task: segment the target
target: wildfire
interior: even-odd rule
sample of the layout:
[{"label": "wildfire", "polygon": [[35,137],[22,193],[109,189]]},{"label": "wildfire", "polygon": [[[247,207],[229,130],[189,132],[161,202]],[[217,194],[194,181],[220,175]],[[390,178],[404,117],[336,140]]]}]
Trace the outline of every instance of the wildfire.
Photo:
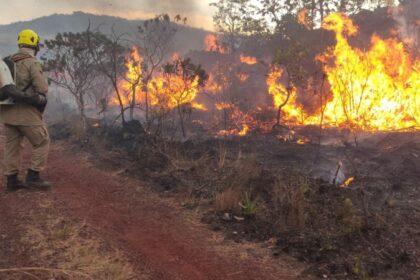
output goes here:
[{"label": "wildfire", "polygon": [[[147,84],[148,96],[148,101],[150,106],[168,109],[173,109],[182,105],[188,105],[195,109],[204,111],[208,109],[202,104],[196,102],[195,100],[199,91],[199,84],[198,77],[192,81],[184,81],[180,76],[161,73],[153,77]],[[142,69],[141,67],[143,60],[137,48],[133,48],[126,62],[127,71],[124,79],[119,83],[118,87],[121,93],[120,95],[121,101],[123,106],[128,107],[133,101],[137,104],[144,102],[145,94],[142,89],[143,88],[142,79]],[[120,101],[118,95],[116,94],[110,99],[111,105],[120,105]],[[175,53],[172,55],[172,59],[178,59],[179,55]]]},{"label": "wildfire", "polygon": [[300,24],[304,26],[308,29],[310,29],[310,24],[308,20],[308,16],[309,10],[305,8],[301,10],[300,10],[297,16],[297,19]]},{"label": "wildfire", "polygon": [[295,142],[299,145],[303,145],[311,142],[310,141],[310,140],[306,138],[302,138],[300,139],[299,139]]},{"label": "wildfire", "polygon": [[354,183],[355,177],[350,177],[344,182],[343,183],[340,187],[344,187],[342,188],[346,187],[350,186],[350,185],[353,181]]},{"label": "wildfire", "polygon": [[121,93],[119,97],[115,94],[110,99],[110,103],[114,105],[120,105],[120,98],[123,105],[127,106],[133,102],[135,102],[141,98],[141,93],[140,93],[142,85],[141,81],[142,67],[141,67],[143,60],[140,55],[139,50],[135,47],[133,47],[132,50],[127,58],[126,66],[127,70],[125,79],[121,80],[118,86]]},{"label": "wildfire", "polygon": [[[269,70],[266,80],[267,91],[272,98],[273,107],[279,111],[279,121],[288,125],[318,125],[322,122],[324,127],[337,127],[368,131],[376,131],[420,129],[420,60],[411,58],[403,43],[395,39],[383,39],[375,35],[371,39],[370,49],[362,50],[350,45],[347,39],[358,34],[358,27],[345,15],[337,13],[325,17],[322,28],[335,32],[336,45],[316,57],[318,61],[323,63],[323,69],[330,87],[325,87],[321,93],[316,88],[314,99],[319,97],[323,106],[314,102],[310,110],[306,106],[310,90],[305,91],[305,87],[299,87],[288,81],[285,68],[273,67]],[[272,127],[272,121],[265,118],[266,124],[256,121],[262,115],[261,108],[250,108],[229,97],[230,89],[238,84],[252,79],[252,74],[241,71],[242,64],[252,65],[257,63],[257,57],[242,55],[231,55],[236,60],[231,63],[216,62],[209,74],[209,78],[203,91],[211,97],[213,104],[207,104],[221,113],[214,116],[217,126],[222,123],[224,128],[218,135],[245,135],[256,129],[262,132],[261,127]],[[138,50],[135,47],[127,58],[127,76],[119,83],[120,97],[114,96],[111,100],[112,104],[128,106],[134,104],[144,104],[145,100],[144,88],[148,91],[148,105],[166,109],[173,109],[181,106],[201,110],[208,110],[205,106],[197,102],[199,91],[198,78],[191,81],[184,81],[180,76],[161,73],[154,76],[146,86],[142,84],[141,73],[143,60]],[[226,49],[219,44],[216,35],[207,35],[205,42],[207,51],[225,53]],[[306,139],[298,139],[297,144],[306,144]],[[302,11],[301,20],[307,12]],[[214,56],[223,60],[225,56]],[[180,55],[174,55],[173,59],[177,59]],[[245,107],[247,111],[241,111]]]},{"label": "wildfire", "polygon": [[351,47],[347,40],[347,36],[353,36],[357,34],[357,28],[350,19],[340,14],[332,14],[326,18],[323,24],[324,29],[335,31],[337,43],[334,49],[324,54],[321,59],[325,61],[333,59],[335,63],[334,67],[325,63],[324,69],[331,87],[333,96],[331,101],[326,105],[325,116],[328,122],[340,125],[346,125],[366,130],[387,130],[406,129],[420,126],[420,101],[419,97],[420,91],[420,60],[412,62],[402,43],[392,39],[383,40],[377,36],[372,37],[372,47],[367,52]]},{"label": "wildfire", "polygon": [[210,34],[205,37],[204,45],[205,43],[205,50],[211,52],[218,52],[223,54],[226,53],[226,49],[219,43],[217,36],[213,34]]},{"label": "wildfire", "polygon": [[248,125],[247,124],[243,124],[241,131],[238,132],[239,137],[240,136],[244,136],[247,135],[250,129]]},{"label": "wildfire", "polygon": [[229,109],[233,109],[234,107],[234,105],[230,103],[226,102],[220,102],[215,104],[216,109],[220,111]]},{"label": "wildfire", "polygon": [[194,108],[204,109],[205,111],[205,106],[201,104],[195,102],[198,92],[198,78],[190,82],[185,81],[181,78],[175,75],[165,75],[161,74],[153,78],[152,82],[148,86],[149,91],[151,98],[151,106],[157,106],[164,107],[168,109],[173,109],[183,104],[190,104]]},{"label": "wildfire", "polygon": [[240,56],[240,61],[245,64],[252,65],[256,64],[257,63],[257,59],[254,57],[250,56],[246,56],[242,54]]},{"label": "wildfire", "polygon": [[243,73],[239,73],[238,72],[237,77],[241,82],[243,82],[247,81],[250,75],[248,74]]},{"label": "wildfire", "polygon": [[[324,64],[324,69],[331,88],[331,94],[326,102],[323,117],[324,125],[332,127],[344,127],[369,131],[377,131],[419,129],[420,121],[420,60],[412,61],[403,44],[395,39],[382,39],[374,35],[371,40],[372,46],[367,52],[351,46],[348,42],[348,37],[357,35],[358,29],[349,18],[341,14],[337,13],[328,16],[323,23],[323,28],[335,32],[337,41],[336,46],[316,58]],[[289,98],[282,111],[282,118],[286,122],[292,122],[296,124],[315,125],[320,123],[320,111],[310,114],[306,112],[296,99],[296,93],[293,89],[291,93],[278,81],[282,75],[282,69],[274,68],[270,73],[267,79],[268,91],[273,97],[274,105],[278,108]]]},{"label": "wildfire", "polygon": [[194,102],[193,104],[192,102],[192,107],[197,110],[203,111],[207,111],[208,110],[206,106],[203,104]]},{"label": "wildfire", "polygon": [[272,95],[274,104],[276,108],[283,106],[282,111],[282,119],[288,122],[299,123],[301,118],[304,114],[302,107],[296,100],[297,95],[295,90],[297,89],[293,88],[288,89],[279,81],[283,74],[283,69],[277,67],[273,67],[269,73],[266,81],[268,89],[268,94]]},{"label": "wildfire", "polygon": [[[206,84],[205,89],[205,90],[214,94],[216,94],[221,93],[224,89],[224,84],[228,83],[225,81],[220,82],[217,78],[221,78],[220,77],[220,76],[216,77],[213,73],[209,73],[209,78]],[[225,79],[225,77],[221,77],[222,78]]]},{"label": "wildfire", "polygon": [[249,114],[242,111],[234,104],[226,102],[220,102],[215,104],[216,109],[220,111],[225,111],[229,112],[228,116],[227,116],[232,124],[232,129],[225,129],[221,130],[216,134],[219,136],[224,136],[235,135],[243,137],[247,135],[252,129],[256,127],[256,122],[254,118]]}]

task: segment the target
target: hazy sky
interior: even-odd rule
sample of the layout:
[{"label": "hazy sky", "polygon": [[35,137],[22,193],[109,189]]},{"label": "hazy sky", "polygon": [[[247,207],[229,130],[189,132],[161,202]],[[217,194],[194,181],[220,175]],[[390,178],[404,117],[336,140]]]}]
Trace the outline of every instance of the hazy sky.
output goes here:
[{"label": "hazy sky", "polygon": [[98,14],[102,14],[118,16],[129,19],[144,18],[150,18],[157,14],[164,12],[174,14],[180,14],[188,18],[188,24],[199,27],[210,29],[213,27],[212,20],[212,16],[215,11],[213,7],[209,7],[209,3],[214,2],[214,0],[15,0],[13,1],[8,1],[7,5],[0,10],[0,24],[7,24],[13,22],[27,20],[56,13],[71,13],[74,11],[83,11]]}]

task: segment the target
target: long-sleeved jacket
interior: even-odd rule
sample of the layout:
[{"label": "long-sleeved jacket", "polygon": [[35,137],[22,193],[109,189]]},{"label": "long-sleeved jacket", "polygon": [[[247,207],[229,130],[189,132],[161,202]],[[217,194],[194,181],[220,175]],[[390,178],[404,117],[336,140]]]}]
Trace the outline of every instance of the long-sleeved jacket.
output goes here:
[{"label": "long-sleeved jacket", "polygon": [[[12,56],[12,59],[17,60],[15,65],[16,73],[16,87],[20,90],[26,89],[28,85],[32,85],[25,91],[28,94],[41,94],[46,95],[48,92],[48,84],[43,74],[42,67],[41,65],[34,56],[32,49],[21,48],[17,53]],[[13,105],[0,105],[0,122],[11,125],[20,125],[24,126],[35,125],[43,125],[42,113],[38,109],[31,105],[22,103],[17,103]],[[25,59],[18,59],[22,57]]]}]

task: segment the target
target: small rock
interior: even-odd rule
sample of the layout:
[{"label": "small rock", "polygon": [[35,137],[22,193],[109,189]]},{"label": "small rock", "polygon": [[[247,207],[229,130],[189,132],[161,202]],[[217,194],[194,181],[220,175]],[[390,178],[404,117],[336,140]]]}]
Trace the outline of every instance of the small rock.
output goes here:
[{"label": "small rock", "polygon": [[234,216],[234,219],[238,221],[243,221],[246,219],[244,217]]},{"label": "small rock", "polygon": [[232,221],[232,218],[230,214],[228,213],[224,213],[222,217],[222,220],[227,221]]}]

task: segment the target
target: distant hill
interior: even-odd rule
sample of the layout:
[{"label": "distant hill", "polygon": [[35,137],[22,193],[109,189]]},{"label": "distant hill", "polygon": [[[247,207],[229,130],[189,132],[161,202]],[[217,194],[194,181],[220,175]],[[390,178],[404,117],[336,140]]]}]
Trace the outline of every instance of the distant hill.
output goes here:
[{"label": "distant hill", "polygon": [[[117,17],[101,15],[97,15],[81,12],[75,12],[72,14],[55,14],[27,21],[18,22],[6,25],[0,25],[0,56],[4,56],[16,50],[16,42],[18,32],[26,28],[34,29],[38,32],[42,39],[52,39],[57,33],[64,32],[80,32],[86,30],[90,21],[92,27],[101,26],[101,30],[106,33],[113,26],[117,33],[126,33],[132,36],[136,36],[137,26],[143,22],[142,20],[129,20]],[[203,29],[181,26],[174,40],[173,50],[181,53],[185,53],[191,50],[199,50],[203,49],[203,43],[205,36],[210,32]]]}]

